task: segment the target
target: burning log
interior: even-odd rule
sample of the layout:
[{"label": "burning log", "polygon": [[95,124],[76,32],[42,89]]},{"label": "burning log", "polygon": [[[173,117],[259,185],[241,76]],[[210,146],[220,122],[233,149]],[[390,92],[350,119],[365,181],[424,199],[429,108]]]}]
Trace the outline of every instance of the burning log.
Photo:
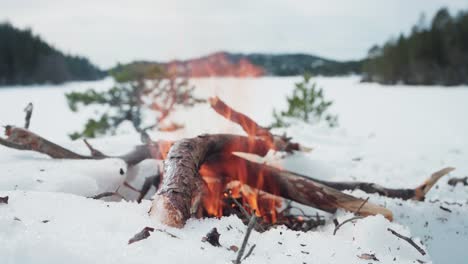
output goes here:
[{"label": "burning log", "polygon": [[283,178],[290,177],[297,177],[323,185],[340,191],[349,190],[361,190],[367,193],[373,194],[374,193],[391,198],[397,198],[405,200],[409,200],[410,199],[420,201],[424,201],[426,195],[438,181],[441,178],[456,169],[452,167],[447,167],[435,172],[420,185],[413,189],[407,188],[388,188],[374,183],[366,182],[333,182],[316,179],[310,176],[283,170],[278,169],[274,167],[259,163],[258,161],[250,160],[254,158],[249,158],[242,156],[249,167],[249,171],[253,174],[266,171],[275,175],[275,177]]},{"label": "burning log", "polygon": [[[370,203],[366,203],[360,208],[364,200],[341,192],[316,181],[308,177],[277,169],[273,167],[249,161],[234,155],[221,155],[206,161],[200,170],[202,174],[208,177],[222,177],[227,182],[236,180],[251,187],[259,189],[268,193],[328,212],[333,213],[340,208],[366,216],[369,215],[381,214],[391,220],[393,217],[391,211],[383,207]],[[245,170],[245,175],[238,169]]]},{"label": "burning log", "polygon": [[159,189],[154,199],[150,212],[150,214],[164,223],[171,226],[182,227],[190,216],[198,214],[200,207],[200,203],[205,192],[205,185],[198,171],[208,156],[222,152],[248,152],[263,156],[267,153],[269,149],[265,141],[253,140],[247,137],[223,134],[217,135],[205,135],[190,139],[185,139],[177,141],[171,148],[165,161],[164,176]]}]

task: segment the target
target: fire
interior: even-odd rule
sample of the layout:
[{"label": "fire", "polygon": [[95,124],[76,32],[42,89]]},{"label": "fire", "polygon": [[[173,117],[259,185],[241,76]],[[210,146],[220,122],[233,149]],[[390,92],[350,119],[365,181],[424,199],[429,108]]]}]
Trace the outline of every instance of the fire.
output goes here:
[{"label": "fire", "polygon": [[262,67],[255,65],[247,59],[242,58],[237,61],[232,58],[231,59],[227,53],[220,52],[214,53],[204,57],[183,61],[175,60],[165,64],[166,70],[169,72],[177,74],[186,74],[190,77],[228,77],[226,76],[235,77],[257,77],[265,75],[265,71]]},{"label": "fire", "polygon": [[[232,155],[228,148],[218,159],[213,159],[205,162],[201,167],[199,172],[206,184],[208,190],[203,199],[203,207],[205,208],[207,216],[220,217],[234,213],[238,213],[245,209],[250,214],[255,214],[266,222],[274,224],[277,220],[278,210],[281,206],[283,200],[274,194],[278,194],[274,190],[270,193],[261,191],[268,182],[262,170],[256,175],[248,175],[248,169],[245,161],[241,159],[233,159],[225,158]],[[221,179],[226,180],[223,183]]]}]

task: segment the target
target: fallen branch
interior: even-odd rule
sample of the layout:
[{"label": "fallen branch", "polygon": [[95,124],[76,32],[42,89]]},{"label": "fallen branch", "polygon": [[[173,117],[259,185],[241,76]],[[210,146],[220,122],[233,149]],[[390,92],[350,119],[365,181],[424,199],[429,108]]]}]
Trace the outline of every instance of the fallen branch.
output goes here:
[{"label": "fallen branch", "polygon": [[327,181],[317,180],[316,181],[328,186],[334,188],[338,190],[355,190],[359,189],[367,193],[376,193],[382,196],[393,198],[399,198],[405,200],[411,199],[414,200],[423,201],[426,195],[437,182],[440,178],[446,175],[456,169],[451,167],[447,167],[433,173],[424,183],[417,187],[413,189],[397,189],[387,188],[380,185],[374,183],[362,182],[331,182]]},{"label": "fallen branch", "polygon": [[21,150],[29,150],[39,152],[47,155],[53,158],[58,159],[95,159],[90,156],[81,155],[60,146],[37,135],[29,130],[17,127],[9,126],[5,126],[5,132],[7,139],[0,138],[0,144],[10,148]]},{"label": "fallen branch", "polygon": [[5,129],[6,139],[0,137],[0,145],[19,150],[28,150],[41,153],[55,159],[96,159],[113,158],[122,159],[129,166],[133,166],[146,159],[163,159],[173,142],[166,141],[152,142],[148,144],[136,146],[131,152],[120,156],[108,156],[97,150],[86,140],[85,143],[91,152],[91,156],[76,153],[50,141],[26,129],[10,126],[6,126]]},{"label": "fallen branch", "polygon": [[391,233],[399,238],[404,240],[414,247],[420,254],[424,255],[427,253],[410,238],[402,235],[398,233],[392,229],[391,228],[387,228],[387,230],[391,232]]}]

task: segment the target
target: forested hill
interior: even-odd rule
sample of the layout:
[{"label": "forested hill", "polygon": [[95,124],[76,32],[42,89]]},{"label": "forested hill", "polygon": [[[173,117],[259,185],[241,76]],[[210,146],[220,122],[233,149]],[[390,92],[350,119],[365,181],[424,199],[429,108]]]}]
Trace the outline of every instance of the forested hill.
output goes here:
[{"label": "forested hill", "polygon": [[[361,73],[362,61],[358,61],[340,62],[306,54],[268,54],[264,53],[246,54],[223,52],[218,52],[196,58],[184,60],[175,60],[167,62],[137,61],[126,65],[138,64],[149,66],[157,65],[165,68],[168,72],[183,75],[190,77],[249,77],[272,76],[294,76],[301,75],[307,72],[316,75],[344,75]],[[125,67],[125,65],[117,65],[116,68],[121,67]]]},{"label": "forested hill", "polygon": [[367,61],[364,66],[364,81],[372,81],[387,84],[394,84],[400,82],[413,85],[419,84],[428,85],[438,84],[439,85],[453,85],[468,84],[468,11],[460,12],[455,15],[451,15],[447,9],[440,9],[428,25],[422,19],[419,24],[413,27],[411,34],[408,36],[401,35],[399,38],[390,40],[382,46],[375,46],[370,49]]},{"label": "forested hill", "polygon": [[14,27],[8,23],[0,23],[0,85],[21,85],[51,83],[59,84],[67,81],[82,80],[94,80],[99,79],[105,76],[104,72],[94,65],[87,59],[83,57],[66,55],[45,42],[39,37],[34,35],[29,29],[25,30],[21,30]]},{"label": "forested hill", "polygon": [[288,76],[301,75],[307,72],[316,75],[324,75],[329,76],[338,75],[357,74],[361,73],[362,67],[362,61],[336,61],[308,54],[299,53],[293,54],[267,54],[263,53],[241,54],[229,53],[229,56],[234,59],[245,58],[253,64],[262,67],[265,71],[267,75],[278,76]]}]

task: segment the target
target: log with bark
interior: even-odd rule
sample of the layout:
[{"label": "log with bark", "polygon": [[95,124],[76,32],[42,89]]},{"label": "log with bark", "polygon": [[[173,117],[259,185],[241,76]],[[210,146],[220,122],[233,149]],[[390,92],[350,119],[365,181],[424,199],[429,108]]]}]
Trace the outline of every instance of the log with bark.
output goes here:
[{"label": "log with bark", "polygon": [[92,154],[84,155],[67,149],[36,134],[25,128],[6,126],[5,133],[7,138],[0,138],[0,145],[19,150],[28,150],[42,153],[56,159],[93,159],[116,158],[124,160],[128,166],[133,166],[146,159],[164,160],[164,172],[157,178],[161,180],[150,210],[150,215],[171,226],[182,227],[191,216],[200,217],[205,205],[203,200],[210,195],[206,181],[213,178],[222,190],[231,182],[237,181],[248,186],[253,190],[257,190],[279,199],[286,199],[333,213],[339,208],[365,215],[381,214],[392,220],[392,212],[383,207],[345,193],[340,191],[359,189],[369,193],[377,193],[381,195],[396,198],[422,200],[431,187],[443,176],[454,169],[446,168],[433,174],[429,180],[415,189],[390,189],[372,183],[352,182],[331,182],[318,180],[307,176],[279,169],[234,155],[234,153],[251,153],[263,158],[269,151],[282,151],[290,153],[294,151],[309,151],[310,149],[292,141],[290,137],[273,135],[269,129],[261,126],[245,115],[231,108],[217,97],[210,99],[210,103],[214,110],[229,120],[239,124],[248,136],[225,134],[203,135],[193,138],[179,140],[174,142],[145,140],[145,144],[136,147],[128,153],[120,156],[109,156],[94,148],[89,142],[84,141]]}]

